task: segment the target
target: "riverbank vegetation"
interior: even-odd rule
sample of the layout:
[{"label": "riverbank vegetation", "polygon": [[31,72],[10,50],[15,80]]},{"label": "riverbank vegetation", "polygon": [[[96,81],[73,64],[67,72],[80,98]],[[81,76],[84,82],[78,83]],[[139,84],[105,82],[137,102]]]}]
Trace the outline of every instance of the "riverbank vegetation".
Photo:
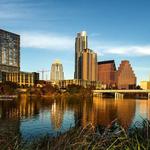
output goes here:
[{"label": "riverbank vegetation", "polygon": [[45,136],[42,138],[37,139],[28,141],[22,141],[18,138],[13,139],[13,140],[8,143],[1,143],[0,145],[1,149],[25,150],[27,149],[30,150],[47,150],[78,149],[89,149],[98,150],[96,149],[105,150],[120,150],[118,149],[125,150],[146,150],[150,149],[150,123],[148,120],[144,120],[143,123],[137,123],[131,128],[127,130],[126,130],[119,125],[116,121],[113,121],[112,124],[107,127],[103,127],[101,126],[95,127],[91,124],[89,124],[85,127],[75,127],[71,129],[67,132],[63,134],[58,133],[58,136],[55,137]]},{"label": "riverbank vegetation", "polygon": [[57,85],[53,86],[51,83],[45,84],[41,87],[29,87],[23,88],[19,87],[16,83],[8,82],[4,82],[6,83],[0,83],[0,95],[13,95],[22,93],[22,92],[28,95],[28,96],[45,97],[58,98],[75,97],[73,96],[83,98],[90,97],[92,95],[92,91],[94,88],[95,87],[91,87],[85,88],[82,86],[71,84],[73,85],[69,85],[64,89],[60,89]]},{"label": "riverbank vegetation", "polygon": [[48,84],[42,87],[36,87],[28,88],[27,93],[28,95],[33,96],[47,97],[58,98],[76,97],[84,98],[86,97],[90,97],[92,95],[92,91],[94,88],[95,87],[91,87],[85,88],[82,86],[71,84],[73,85],[69,85],[64,89],[60,89],[56,86],[52,86],[51,84]]},{"label": "riverbank vegetation", "polygon": [[5,83],[0,83],[0,95],[12,95],[17,93],[17,91],[18,85],[16,83],[10,82],[3,82]]}]

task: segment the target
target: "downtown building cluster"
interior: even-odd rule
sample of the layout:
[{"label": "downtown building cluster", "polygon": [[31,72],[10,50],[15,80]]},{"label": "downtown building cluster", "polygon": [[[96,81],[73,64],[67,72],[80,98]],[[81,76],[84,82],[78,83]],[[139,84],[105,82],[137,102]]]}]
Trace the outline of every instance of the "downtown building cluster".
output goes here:
[{"label": "downtown building cluster", "polygon": [[39,79],[39,73],[33,72],[26,72],[20,71],[20,35],[15,34],[4,30],[0,29],[0,82],[6,82],[8,81],[16,83],[20,86],[24,87],[28,87],[33,86],[36,84]]},{"label": "downtown building cluster", "polygon": [[[77,33],[75,40],[75,66],[74,79],[68,80],[64,80],[64,76],[63,67],[60,61],[56,60],[51,67],[51,74],[50,81],[57,85],[61,88],[66,88],[68,85],[73,84],[80,85],[86,87],[93,86],[97,88],[112,89],[112,88],[125,89],[134,89],[136,86],[136,77],[130,63],[126,60],[122,61],[118,69],[116,69],[115,60],[101,61],[97,61],[97,53],[93,50],[88,47],[88,37],[86,31],[81,31],[83,32]],[[0,82],[4,82],[9,81],[17,83],[20,86],[33,86],[38,83],[39,77],[39,73],[33,72],[26,72],[20,71],[20,36],[16,34],[0,29]]]},{"label": "downtown building cluster", "polygon": [[116,69],[115,61],[114,60],[102,61],[97,62],[97,54],[92,50],[88,48],[88,37],[85,31],[82,32],[78,33],[77,32],[77,36],[75,40],[75,69],[74,78],[78,80],[94,81],[100,83],[102,88],[106,89],[106,88],[110,89],[114,88],[123,89],[132,89],[136,88],[136,77],[134,72],[129,61],[125,60],[122,61],[118,69]]}]

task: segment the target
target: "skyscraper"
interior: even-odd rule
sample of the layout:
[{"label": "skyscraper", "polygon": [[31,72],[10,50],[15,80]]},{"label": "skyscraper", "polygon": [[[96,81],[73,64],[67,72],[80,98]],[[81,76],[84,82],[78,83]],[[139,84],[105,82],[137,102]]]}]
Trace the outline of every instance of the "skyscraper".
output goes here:
[{"label": "skyscraper", "polygon": [[20,70],[20,36],[16,34],[0,29],[0,71],[9,72],[19,72]]},{"label": "skyscraper", "polygon": [[81,65],[81,58],[82,52],[83,50],[88,48],[88,39],[87,35],[85,31],[81,31],[83,32],[77,33],[77,36],[75,40],[75,69],[74,78],[77,79],[81,79],[82,75],[81,74],[81,68],[82,70]]},{"label": "skyscraper", "polygon": [[132,71],[131,63],[130,65],[129,61],[125,60],[123,61],[122,61],[120,65],[116,74],[116,81],[118,89],[131,89],[135,88],[136,84],[136,77],[133,70]]},{"label": "skyscraper", "polygon": [[63,67],[60,61],[59,60],[55,60],[51,67],[51,78],[50,76],[51,81],[55,81],[64,80],[64,76]]},{"label": "skyscraper", "polygon": [[81,65],[82,63],[81,68],[82,66],[81,71],[81,79],[83,80],[96,81],[97,79],[97,55],[93,50],[89,49],[85,49],[82,51],[81,60]]}]

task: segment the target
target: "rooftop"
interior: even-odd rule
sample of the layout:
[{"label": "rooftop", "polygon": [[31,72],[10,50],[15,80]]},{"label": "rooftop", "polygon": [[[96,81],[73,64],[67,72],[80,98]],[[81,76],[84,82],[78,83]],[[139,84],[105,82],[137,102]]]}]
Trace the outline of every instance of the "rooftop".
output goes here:
[{"label": "rooftop", "polygon": [[97,63],[100,64],[107,64],[111,63],[115,64],[115,61],[113,60],[108,60],[106,61],[101,61]]}]

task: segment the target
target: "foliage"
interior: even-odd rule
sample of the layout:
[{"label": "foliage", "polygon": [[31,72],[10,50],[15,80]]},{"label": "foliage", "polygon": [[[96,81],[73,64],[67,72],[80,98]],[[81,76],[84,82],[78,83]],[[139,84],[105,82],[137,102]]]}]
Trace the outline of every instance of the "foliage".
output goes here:
[{"label": "foliage", "polygon": [[[107,127],[95,127],[91,124],[89,124],[85,127],[75,127],[71,129],[67,132],[63,134],[60,134],[56,137],[45,136],[45,137],[33,140],[29,142],[25,141],[19,142],[19,140],[15,137],[16,140],[14,140],[8,144],[2,145],[6,148],[10,148],[10,147],[15,150],[23,150],[28,149],[33,150],[31,149],[42,150],[49,150],[70,149],[89,149],[98,150],[96,149],[105,150],[120,150],[118,149],[125,150],[132,150],[141,149],[146,150],[150,149],[150,137],[147,136],[147,132],[150,127],[150,123],[148,120],[144,120],[140,127],[135,126],[127,132],[115,121],[109,126]],[[146,128],[148,130],[145,130],[145,126]]]},{"label": "foliage", "polygon": [[52,84],[48,83],[50,84],[47,84],[41,88],[42,95],[48,94],[52,94],[56,92],[58,92],[58,88],[56,86],[52,86]]},{"label": "foliage", "polygon": [[16,83],[10,82],[3,82],[5,83],[0,83],[0,94],[15,94],[16,92],[16,88],[17,90],[18,86]]},{"label": "foliage", "polygon": [[70,93],[71,94],[78,93],[85,88],[79,85],[71,84],[72,85],[68,85],[66,89],[66,91]]}]

